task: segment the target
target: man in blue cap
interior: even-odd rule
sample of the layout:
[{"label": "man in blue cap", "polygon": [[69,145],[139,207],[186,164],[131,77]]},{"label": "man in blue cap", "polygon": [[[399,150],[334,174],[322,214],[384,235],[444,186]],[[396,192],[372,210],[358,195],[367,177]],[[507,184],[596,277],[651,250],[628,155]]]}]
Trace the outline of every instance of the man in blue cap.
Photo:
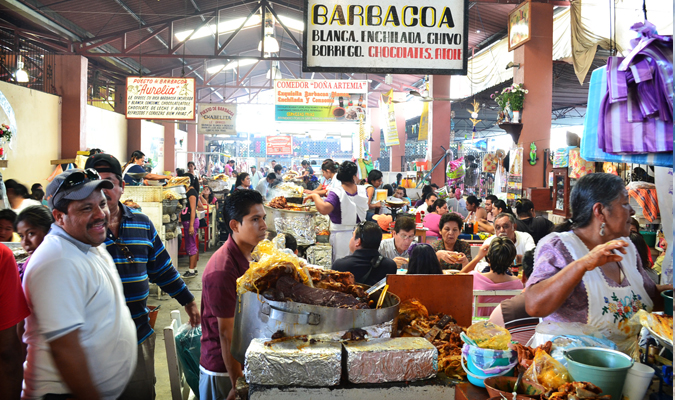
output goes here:
[{"label": "man in blue cap", "polygon": [[125,302],[121,280],[114,263],[104,246],[110,213],[102,189],[110,189],[114,186],[108,181],[102,180],[95,170],[71,169],[57,176],[47,187],[47,200],[55,221],[49,233],[27,263],[23,284],[31,314],[26,320],[24,337],[28,347],[25,367],[23,398],[40,398],[115,399],[122,393],[134,370],[137,358],[135,326]]}]

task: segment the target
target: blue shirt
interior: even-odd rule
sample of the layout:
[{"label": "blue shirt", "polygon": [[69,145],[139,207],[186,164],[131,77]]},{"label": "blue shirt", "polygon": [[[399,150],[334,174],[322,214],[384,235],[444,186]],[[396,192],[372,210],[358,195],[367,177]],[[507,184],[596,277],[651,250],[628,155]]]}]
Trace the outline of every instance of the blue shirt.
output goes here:
[{"label": "blue shirt", "polygon": [[140,181],[133,179],[130,175],[129,177],[128,173],[144,173],[146,172],[144,168],[142,166],[138,165],[134,165],[129,168],[129,170],[124,175],[123,179],[126,184],[138,184],[139,182]]},{"label": "blue shirt", "polygon": [[154,332],[149,324],[149,310],[147,306],[147,300],[149,293],[149,282],[155,283],[160,286],[162,290],[178,301],[183,306],[193,301],[194,297],[188,289],[175,268],[169,255],[160,239],[154,226],[147,216],[124,205],[119,204],[122,215],[118,239],[108,230],[105,244],[116,265],[119,274],[122,281],[126,302],[136,326],[138,343],[141,343]]}]

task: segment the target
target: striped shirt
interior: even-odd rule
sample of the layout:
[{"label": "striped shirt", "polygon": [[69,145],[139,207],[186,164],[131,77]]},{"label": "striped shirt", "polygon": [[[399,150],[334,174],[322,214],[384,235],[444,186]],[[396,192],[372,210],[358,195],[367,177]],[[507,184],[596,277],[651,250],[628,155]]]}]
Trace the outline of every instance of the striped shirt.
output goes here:
[{"label": "striped shirt", "polygon": [[160,286],[162,290],[178,301],[183,306],[193,301],[194,297],[181,278],[162,242],[154,226],[147,216],[124,205],[119,204],[122,216],[119,232],[117,240],[109,229],[105,244],[116,265],[119,274],[122,281],[126,302],[136,326],[138,344],[142,342],[154,332],[149,324],[149,310],[147,306],[147,300],[149,293],[149,282],[155,283]]}]

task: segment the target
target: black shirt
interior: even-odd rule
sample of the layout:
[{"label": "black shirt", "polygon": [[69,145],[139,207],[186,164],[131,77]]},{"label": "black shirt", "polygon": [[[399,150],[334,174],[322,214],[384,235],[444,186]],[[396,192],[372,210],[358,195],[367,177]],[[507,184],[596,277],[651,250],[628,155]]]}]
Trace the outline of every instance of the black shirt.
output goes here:
[{"label": "black shirt", "polygon": [[534,218],[529,218],[522,220],[519,219],[516,224],[516,230],[519,231],[529,233],[533,238],[536,245],[540,239],[541,239],[547,235],[551,232],[554,226],[552,222],[545,218],[538,216]]},{"label": "black shirt", "polygon": [[191,213],[192,209],[191,208],[190,201],[189,201],[191,196],[194,196],[196,201],[200,201],[198,199],[198,195],[197,191],[193,188],[191,188],[186,192],[187,204],[185,208],[181,214],[181,221],[185,221],[189,222],[190,220]]},{"label": "black shirt", "polygon": [[332,264],[332,269],[336,271],[347,272],[351,272],[354,276],[357,283],[372,285],[383,279],[389,274],[396,274],[397,270],[397,266],[395,262],[389,258],[383,257],[378,267],[374,268],[366,280],[363,279],[376,262],[380,255],[377,249],[357,249],[353,254],[337,260]]}]

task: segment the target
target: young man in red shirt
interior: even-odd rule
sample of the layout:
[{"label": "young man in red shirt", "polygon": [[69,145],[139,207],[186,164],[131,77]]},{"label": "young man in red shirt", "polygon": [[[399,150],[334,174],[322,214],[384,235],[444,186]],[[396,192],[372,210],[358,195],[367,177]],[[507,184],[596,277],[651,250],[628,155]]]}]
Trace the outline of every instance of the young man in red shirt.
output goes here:
[{"label": "young man in red shirt", "polygon": [[236,379],[243,376],[241,365],[233,358],[230,349],[233,338],[234,320],[236,305],[236,280],[245,273],[251,260],[251,253],[255,246],[266,237],[265,213],[262,196],[257,191],[242,189],[233,192],[226,200],[224,208],[225,216],[229,221],[227,226],[230,236],[226,243],[211,257],[202,276],[202,299],[201,303],[202,329],[200,367],[200,398],[204,400],[226,399],[234,399]]}]

